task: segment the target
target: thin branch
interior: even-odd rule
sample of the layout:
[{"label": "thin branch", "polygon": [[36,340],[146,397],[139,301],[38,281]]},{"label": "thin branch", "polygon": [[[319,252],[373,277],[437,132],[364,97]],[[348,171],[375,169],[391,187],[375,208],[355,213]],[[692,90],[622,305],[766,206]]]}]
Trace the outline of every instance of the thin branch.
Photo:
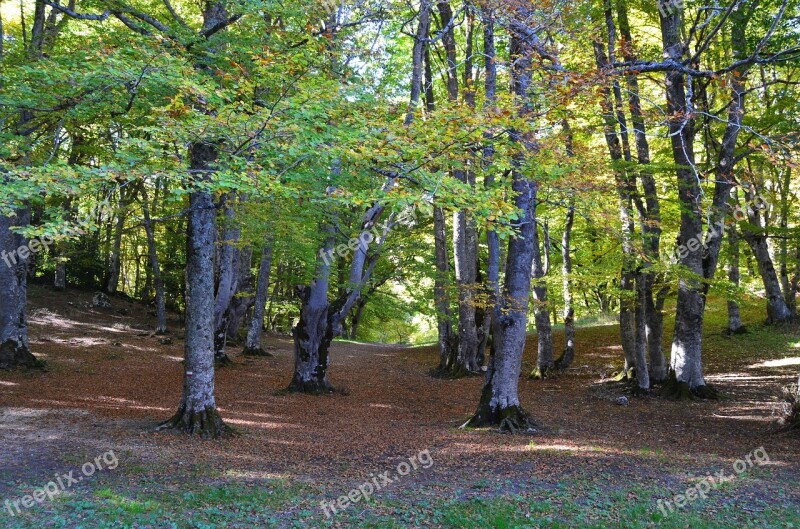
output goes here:
[{"label": "thin branch", "polygon": [[183,18],[177,13],[169,0],[162,0],[165,6],[174,19],[185,28],[189,29],[189,27]]},{"label": "thin branch", "polygon": [[112,13],[109,9],[100,14],[96,14],[78,13],[71,9],[50,0],[43,0],[45,4],[67,15],[72,18],[83,20],[105,21]]},{"label": "thin branch", "polygon": [[218,32],[222,30],[239,20],[242,16],[242,14],[236,14],[223,21],[220,22],[209,28],[205,30],[200,33],[204,38],[209,38]]}]

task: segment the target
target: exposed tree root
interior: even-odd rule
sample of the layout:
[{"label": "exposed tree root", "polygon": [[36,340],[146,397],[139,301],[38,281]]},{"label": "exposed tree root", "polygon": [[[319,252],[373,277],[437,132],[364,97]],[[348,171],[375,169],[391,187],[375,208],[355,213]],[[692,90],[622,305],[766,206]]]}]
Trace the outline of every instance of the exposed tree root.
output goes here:
[{"label": "exposed tree root", "polygon": [[624,376],[624,371],[617,374],[612,378],[604,380],[603,385],[615,393],[621,392],[636,397],[642,397],[650,395],[652,388],[643,388],[639,386],[639,382],[635,375],[635,368],[632,368],[627,376]]},{"label": "exposed tree root", "polygon": [[703,385],[695,388],[691,388],[688,383],[678,381],[674,372],[671,371],[669,377],[662,390],[661,395],[674,400],[694,400],[698,399],[717,400],[720,398],[719,392],[711,385]]},{"label": "exposed tree root", "polygon": [[782,426],[780,430],[783,432],[800,430],[800,406],[796,405],[788,416],[783,418],[781,422]]},{"label": "exposed tree root", "polygon": [[664,384],[668,381],[668,378],[666,369],[649,369],[649,376],[651,387],[655,385],[659,385],[660,386]]},{"label": "exposed tree root", "polygon": [[451,380],[482,375],[483,373],[479,371],[471,371],[464,368],[463,366],[444,367],[438,366],[440,367],[433,368],[429,371],[429,375],[434,378],[445,379],[449,379]]},{"label": "exposed tree root", "polygon": [[327,381],[320,381],[316,380],[306,381],[302,381],[295,377],[287,388],[280,393],[286,394],[291,393],[300,393],[314,395],[331,394],[336,392],[335,388]]},{"label": "exposed tree root", "polygon": [[0,369],[11,369],[21,367],[31,369],[44,369],[45,363],[39,360],[25,347],[18,347],[16,342],[10,340],[0,345]]},{"label": "exposed tree root", "polygon": [[248,356],[274,357],[274,355],[259,347],[251,348],[253,347],[245,347],[241,355]]},{"label": "exposed tree root", "polygon": [[749,330],[744,326],[740,326],[739,328],[733,330],[729,328],[724,329],[722,332],[723,336],[729,336],[727,337],[739,335],[749,334]]},{"label": "exposed tree root", "polygon": [[800,381],[798,381],[798,387],[787,387],[784,394],[785,408],[785,415],[780,419],[778,432],[784,432],[800,430]]},{"label": "exposed tree root", "polygon": [[156,427],[157,431],[170,430],[179,430],[189,435],[198,435],[204,438],[217,438],[223,435],[237,433],[233,429],[225,424],[215,408],[208,408],[202,411],[196,412],[190,412],[183,404],[176,414],[170,419]]},{"label": "exposed tree root", "polygon": [[498,426],[499,432],[512,434],[523,433],[531,433],[536,430],[537,425],[526,411],[520,406],[514,406],[500,410],[492,410],[482,403],[475,415],[464,424],[462,428],[469,427],[474,428]]},{"label": "exposed tree root", "polygon": [[557,371],[564,371],[568,369],[574,361],[574,352],[571,352],[568,356],[566,350],[554,361],[554,369]]},{"label": "exposed tree root", "polygon": [[232,360],[230,358],[227,354],[224,353],[220,355],[215,355],[214,363],[215,361],[215,367],[220,368],[229,366],[233,364]]}]

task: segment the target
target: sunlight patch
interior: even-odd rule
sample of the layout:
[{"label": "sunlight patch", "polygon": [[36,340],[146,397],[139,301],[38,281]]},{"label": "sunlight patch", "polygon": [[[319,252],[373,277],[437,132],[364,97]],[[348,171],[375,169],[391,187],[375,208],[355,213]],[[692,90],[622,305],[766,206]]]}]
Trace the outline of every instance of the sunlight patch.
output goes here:
[{"label": "sunlight patch", "polygon": [[224,475],[236,478],[249,479],[258,479],[265,480],[263,479],[276,480],[285,480],[292,477],[290,474],[261,471],[243,470],[226,470]]},{"label": "sunlight patch", "polygon": [[800,365],[800,357],[787,357],[787,358],[771,360],[766,361],[756,364],[749,366],[749,368],[772,367],[780,367],[793,366]]}]

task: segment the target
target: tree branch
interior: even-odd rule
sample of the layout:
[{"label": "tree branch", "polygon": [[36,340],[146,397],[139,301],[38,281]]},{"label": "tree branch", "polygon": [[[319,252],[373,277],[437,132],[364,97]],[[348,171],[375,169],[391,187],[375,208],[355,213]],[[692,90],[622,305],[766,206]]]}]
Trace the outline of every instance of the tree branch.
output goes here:
[{"label": "tree branch", "polygon": [[201,32],[201,35],[207,39],[223,29],[239,20],[242,16],[242,14],[236,14],[223,21],[222,21],[207,29]]}]

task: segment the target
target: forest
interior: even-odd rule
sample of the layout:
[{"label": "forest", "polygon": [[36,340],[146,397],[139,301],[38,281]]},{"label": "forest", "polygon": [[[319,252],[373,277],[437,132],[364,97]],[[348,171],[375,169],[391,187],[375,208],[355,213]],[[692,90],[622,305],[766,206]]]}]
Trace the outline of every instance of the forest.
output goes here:
[{"label": "forest", "polygon": [[796,0],[293,0],[0,0],[0,516],[5,527],[125,528],[318,527],[425,528],[757,528],[800,527],[800,316],[800,3]]}]

